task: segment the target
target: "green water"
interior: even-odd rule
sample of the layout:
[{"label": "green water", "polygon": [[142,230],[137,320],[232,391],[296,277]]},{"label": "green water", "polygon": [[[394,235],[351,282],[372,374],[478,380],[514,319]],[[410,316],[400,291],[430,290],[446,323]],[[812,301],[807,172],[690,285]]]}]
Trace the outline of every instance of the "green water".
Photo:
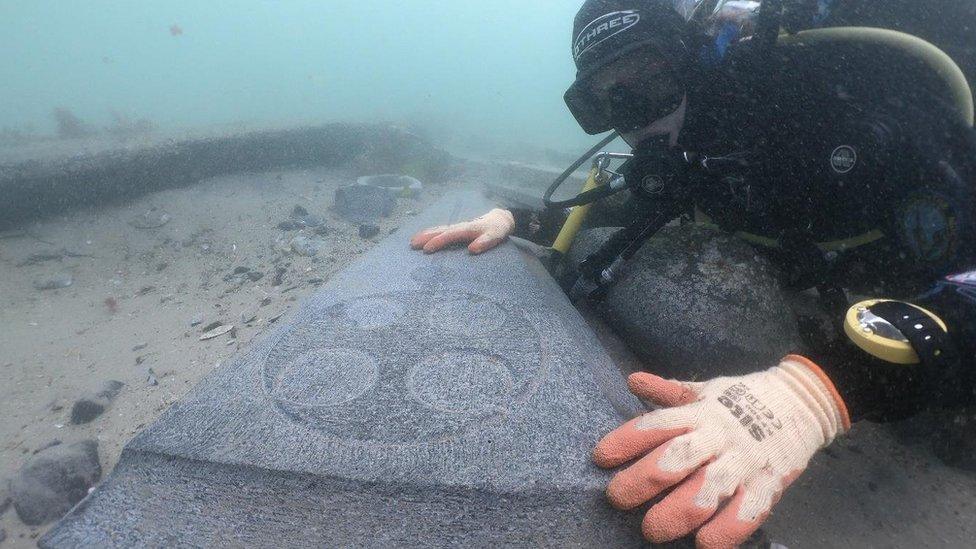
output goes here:
[{"label": "green water", "polygon": [[339,120],[376,121],[426,125],[432,132],[453,138],[532,142],[541,146],[577,147],[588,142],[563,105],[561,95],[574,76],[570,47],[572,18],[580,3],[554,0],[472,2],[441,0],[386,1],[382,0],[205,1],[35,0],[1,0],[0,15],[0,128],[46,134],[57,132],[52,110],[64,107],[95,128],[113,124],[113,112],[130,120],[146,119],[162,131],[230,124],[285,125]]}]

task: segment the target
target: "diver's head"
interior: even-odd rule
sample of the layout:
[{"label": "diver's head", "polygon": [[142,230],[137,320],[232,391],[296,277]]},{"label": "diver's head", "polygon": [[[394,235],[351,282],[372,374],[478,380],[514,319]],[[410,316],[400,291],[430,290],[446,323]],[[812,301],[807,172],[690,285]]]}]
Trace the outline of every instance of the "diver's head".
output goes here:
[{"label": "diver's head", "polygon": [[652,136],[670,134],[673,140],[683,121],[687,88],[696,69],[701,33],[698,26],[689,22],[700,9],[705,9],[706,0],[586,0],[575,19],[572,51],[578,72],[575,81],[564,96],[566,103],[583,130],[592,135],[615,129],[632,147]]}]

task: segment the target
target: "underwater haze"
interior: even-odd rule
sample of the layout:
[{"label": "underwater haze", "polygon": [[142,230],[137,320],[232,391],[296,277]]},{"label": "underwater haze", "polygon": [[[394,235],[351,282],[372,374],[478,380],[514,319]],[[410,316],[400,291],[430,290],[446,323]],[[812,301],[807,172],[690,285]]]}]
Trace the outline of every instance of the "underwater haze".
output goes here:
[{"label": "underwater haze", "polygon": [[397,3],[384,0],[207,1],[178,0],[163,2],[33,0],[29,2],[0,1],[0,82],[0,129],[45,134],[55,132],[54,108],[64,109],[98,128],[112,123],[113,119],[146,120],[163,131],[243,123],[249,126],[288,125],[344,120],[408,123],[434,133],[433,137],[491,142],[517,141],[557,147],[577,147],[588,142],[560,99],[575,73],[570,53],[571,22],[579,3],[556,0],[471,2],[425,0]]}]

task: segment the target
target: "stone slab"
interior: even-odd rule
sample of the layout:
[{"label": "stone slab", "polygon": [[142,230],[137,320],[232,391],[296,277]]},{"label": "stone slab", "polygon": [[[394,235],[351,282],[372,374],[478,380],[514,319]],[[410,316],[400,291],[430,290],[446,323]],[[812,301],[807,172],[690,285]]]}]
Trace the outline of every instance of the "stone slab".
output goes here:
[{"label": "stone slab", "polygon": [[474,260],[461,248],[429,256],[407,249],[408,236],[421,227],[469,218],[492,206],[477,193],[459,193],[448,197],[372,249],[305,302],[287,324],[278,327],[228,365],[214,372],[127,445],[112,475],[40,540],[43,547],[102,546],[479,546],[499,545],[613,547],[640,546],[640,514],[613,511],[603,497],[609,474],[591,465],[591,449],[599,437],[639,411],[639,404],[627,391],[623,378],[583,320],[537,260],[509,243]]}]

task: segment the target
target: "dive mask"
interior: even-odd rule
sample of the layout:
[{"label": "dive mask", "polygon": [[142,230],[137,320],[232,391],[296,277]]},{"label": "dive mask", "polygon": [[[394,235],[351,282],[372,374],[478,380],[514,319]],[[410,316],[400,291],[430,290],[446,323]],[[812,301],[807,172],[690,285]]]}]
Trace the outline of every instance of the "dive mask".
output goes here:
[{"label": "dive mask", "polygon": [[612,80],[606,75],[596,74],[584,81],[578,81],[566,92],[564,99],[575,119],[588,134],[597,134],[614,129],[622,133],[630,132],[643,128],[675,111],[680,105],[684,94],[670,69],[657,70],[650,74],[633,74],[642,69],[617,66],[606,70],[620,73],[617,82],[603,83],[601,79]]}]

